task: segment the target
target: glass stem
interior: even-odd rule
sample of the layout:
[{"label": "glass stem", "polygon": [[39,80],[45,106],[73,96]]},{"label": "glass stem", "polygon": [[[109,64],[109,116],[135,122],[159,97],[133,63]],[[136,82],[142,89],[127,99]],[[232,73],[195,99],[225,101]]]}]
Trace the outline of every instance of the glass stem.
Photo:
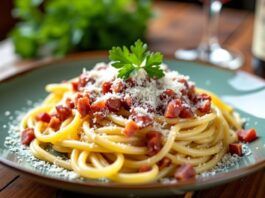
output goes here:
[{"label": "glass stem", "polygon": [[217,36],[218,32],[219,19],[220,13],[222,6],[222,4],[220,0],[203,0],[203,9],[205,14],[204,31],[203,35],[199,48],[204,48],[204,50],[210,50],[210,51],[214,48],[219,47],[218,38]]}]

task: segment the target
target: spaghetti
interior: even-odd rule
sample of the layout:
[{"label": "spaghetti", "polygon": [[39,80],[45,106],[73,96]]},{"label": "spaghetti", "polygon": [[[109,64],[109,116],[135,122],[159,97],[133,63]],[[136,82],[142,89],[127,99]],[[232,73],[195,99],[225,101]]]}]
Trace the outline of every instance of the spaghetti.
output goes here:
[{"label": "spaghetti", "polygon": [[[44,101],[41,106],[37,107],[28,113],[22,121],[22,143],[29,144],[33,155],[42,160],[48,161],[69,170],[73,170],[81,176],[94,179],[107,178],[116,182],[135,184],[151,182],[166,177],[172,177],[177,169],[184,165],[184,179],[188,174],[201,173],[214,167],[228,150],[230,144],[237,141],[236,131],[241,130],[241,124],[234,114],[232,108],[222,102],[218,97],[207,91],[195,89],[194,83],[190,82],[187,77],[174,72],[167,71],[164,78],[158,80],[148,78],[145,72],[141,71],[127,80],[117,78],[117,71],[109,65],[99,62],[92,71],[84,71],[79,77],[63,83],[46,85],[46,90],[51,93]],[[64,156],[60,157],[49,151],[50,146],[55,151]],[[180,181],[182,177],[175,174]]]}]

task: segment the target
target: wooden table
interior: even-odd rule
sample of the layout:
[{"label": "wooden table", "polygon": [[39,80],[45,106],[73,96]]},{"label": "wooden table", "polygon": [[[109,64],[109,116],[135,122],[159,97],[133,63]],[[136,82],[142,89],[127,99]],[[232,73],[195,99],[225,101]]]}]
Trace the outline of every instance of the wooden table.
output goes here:
[{"label": "wooden table", "polygon": [[[161,51],[169,56],[173,56],[175,50],[179,48],[187,48],[197,46],[201,38],[203,21],[202,12],[201,7],[191,4],[163,2],[156,4],[155,8],[158,18],[151,20],[148,32],[148,41],[151,49]],[[241,11],[225,9],[222,14],[220,24],[220,32],[219,34],[220,42],[223,46],[238,50],[244,54],[245,62],[242,69],[248,72],[253,73],[251,66],[251,50],[253,23],[253,14],[245,11]],[[1,165],[0,166],[0,197],[15,197],[20,198],[27,197],[36,197],[40,198],[49,197],[86,197],[83,195],[73,193],[40,184]],[[186,197],[215,197],[231,197],[235,198],[248,197],[265,197],[265,172],[262,170],[258,172],[236,181],[220,186],[205,190],[198,191],[186,194]],[[39,61],[21,61],[10,66],[14,71],[18,71],[29,66],[34,64]],[[82,56],[79,54],[70,55],[76,57]]]}]

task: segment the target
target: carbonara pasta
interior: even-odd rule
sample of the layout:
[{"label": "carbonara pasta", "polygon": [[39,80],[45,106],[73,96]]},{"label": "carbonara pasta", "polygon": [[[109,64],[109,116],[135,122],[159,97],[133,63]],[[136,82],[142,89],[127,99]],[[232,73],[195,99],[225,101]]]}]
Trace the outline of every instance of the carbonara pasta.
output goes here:
[{"label": "carbonara pasta", "polygon": [[32,154],[38,158],[76,172],[82,177],[94,179],[106,178],[116,182],[134,184],[153,182],[166,177],[175,177],[179,180],[193,177],[214,167],[229,149],[229,145],[239,140],[236,131],[241,129],[241,123],[231,107],[221,101],[217,96],[210,92],[196,88],[194,83],[190,81],[188,77],[180,74],[175,71],[169,71],[166,66],[161,65],[165,73],[164,77],[158,79],[150,78],[145,70],[140,70],[125,80],[117,76],[117,70],[109,64],[99,63],[90,71],[85,71],[78,77],[68,81],[56,84],[48,84],[45,89],[50,93],[41,105],[28,112],[22,121],[22,143],[29,145]]}]

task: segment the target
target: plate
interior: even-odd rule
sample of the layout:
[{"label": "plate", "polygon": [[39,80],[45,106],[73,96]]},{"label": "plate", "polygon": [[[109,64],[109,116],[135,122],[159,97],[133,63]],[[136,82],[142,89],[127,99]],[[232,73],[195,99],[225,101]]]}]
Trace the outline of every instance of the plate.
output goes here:
[{"label": "plate", "polygon": [[233,72],[202,64],[189,62],[182,62],[174,60],[166,60],[165,62],[171,69],[190,76],[191,80],[196,82],[197,86],[214,92],[236,108],[236,109],[247,121],[246,128],[253,127],[257,129],[259,138],[248,146],[252,152],[244,156],[239,162],[220,173],[206,176],[201,176],[193,181],[174,183],[155,183],[140,185],[129,185],[90,180],[70,179],[50,173],[49,170],[33,167],[27,159],[19,156],[16,152],[11,152],[5,145],[5,139],[9,131],[9,123],[14,121],[17,112],[30,107],[33,103],[41,101],[47,94],[44,89],[44,86],[49,83],[62,81],[73,77],[79,75],[83,68],[90,69],[98,62],[107,61],[107,58],[89,57],[91,58],[73,59],[66,59],[49,63],[37,68],[12,77],[0,83],[0,162],[3,164],[31,177],[36,180],[46,184],[70,190],[100,195],[110,195],[114,196],[119,195],[137,195],[146,196],[144,195],[161,196],[176,194],[180,194],[187,191],[202,189],[225,183],[246,175],[265,167],[265,139],[264,135],[265,127],[265,107],[264,103],[265,93],[265,82],[260,79],[241,71],[237,72]]}]

